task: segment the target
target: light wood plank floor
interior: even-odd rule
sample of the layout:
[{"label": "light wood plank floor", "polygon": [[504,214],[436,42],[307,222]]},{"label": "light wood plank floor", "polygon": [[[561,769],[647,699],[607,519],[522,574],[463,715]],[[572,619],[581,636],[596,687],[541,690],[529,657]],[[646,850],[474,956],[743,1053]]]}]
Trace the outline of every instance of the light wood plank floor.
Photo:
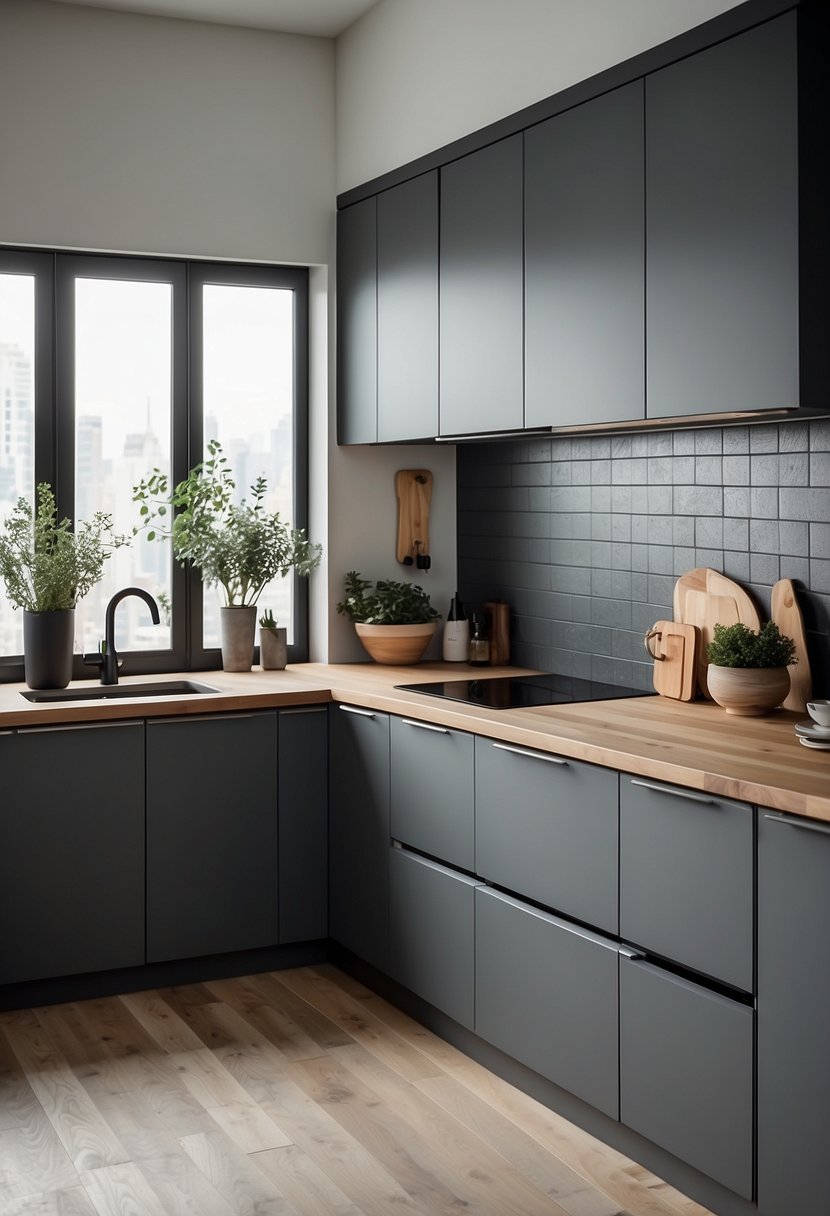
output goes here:
[{"label": "light wood plank floor", "polygon": [[430,1216],[462,1211],[487,1216],[708,1216],[703,1208],[482,1068],[333,966],[323,966],[0,1014],[0,1213],[4,1216],[345,1216]]}]

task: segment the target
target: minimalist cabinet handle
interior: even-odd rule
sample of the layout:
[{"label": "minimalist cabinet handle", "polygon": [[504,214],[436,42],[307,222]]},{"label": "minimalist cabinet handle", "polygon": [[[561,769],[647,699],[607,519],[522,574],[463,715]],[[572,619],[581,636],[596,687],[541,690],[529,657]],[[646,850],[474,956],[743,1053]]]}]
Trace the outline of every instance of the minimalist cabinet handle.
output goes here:
[{"label": "minimalist cabinet handle", "polygon": [[327,710],[325,705],[314,705],[314,706],[279,709],[280,716],[291,716],[311,714],[325,714]]},{"label": "minimalist cabinet handle", "polygon": [[447,735],[451,733],[449,729],[418,721],[402,719],[402,724],[424,730]]},{"label": "minimalist cabinet handle", "polygon": [[11,735],[16,732],[10,729],[0,730],[0,736]]},{"label": "minimalist cabinet handle", "polygon": [[149,720],[149,725],[179,723],[191,723],[195,721],[223,721],[249,719],[258,716],[252,712],[234,712],[225,714],[208,714],[173,716]]},{"label": "minimalist cabinet handle", "polygon": [[638,779],[631,779],[630,784],[658,792],[708,805],[717,805],[716,799],[706,795],[687,790],[678,789],[673,787]]},{"label": "minimalist cabinet handle", "polygon": [[618,948],[618,953],[629,960],[634,961],[643,959],[645,956],[644,952],[620,945]]},{"label": "minimalist cabinet handle", "polygon": [[344,712],[373,719],[376,717],[375,713],[371,711],[341,704],[338,708]]},{"label": "minimalist cabinet handle", "polygon": [[20,728],[27,734],[66,731],[113,729],[129,726],[142,725],[142,719],[126,720],[114,722],[106,722],[98,721],[86,723],[69,723]]},{"label": "minimalist cabinet handle", "polygon": [[505,744],[497,743],[492,744],[494,749],[505,751],[514,754],[527,757],[562,766],[568,766],[568,761],[562,758]]},{"label": "minimalist cabinet handle", "polygon": [[819,834],[830,836],[830,824],[809,823],[783,815],[771,814],[765,814],[764,818],[770,822],[779,823],[802,830],[815,832]]}]

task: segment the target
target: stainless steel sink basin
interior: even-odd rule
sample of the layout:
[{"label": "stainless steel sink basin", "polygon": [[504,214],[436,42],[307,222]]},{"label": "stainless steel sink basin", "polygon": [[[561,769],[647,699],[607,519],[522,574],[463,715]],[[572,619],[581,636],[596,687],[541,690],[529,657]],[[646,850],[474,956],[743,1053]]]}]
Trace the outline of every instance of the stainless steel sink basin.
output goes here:
[{"label": "stainless steel sink basin", "polygon": [[99,700],[104,699],[123,699],[218,693],[215,688],[188,680],[167,681],[111,685],[105,686],[51,690],[31,690],[20,693],[24,698],[33,703],[58,703]]}]

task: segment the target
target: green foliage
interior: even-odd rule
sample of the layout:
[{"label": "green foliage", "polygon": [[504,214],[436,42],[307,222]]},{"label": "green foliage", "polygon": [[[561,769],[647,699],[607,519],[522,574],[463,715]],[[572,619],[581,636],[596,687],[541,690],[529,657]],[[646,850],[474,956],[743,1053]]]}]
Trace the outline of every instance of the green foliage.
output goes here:
[{"label": "green foliage", "polygon": [[114,533],[111,515],[97,511],[90,520],[79,523],[73,533],[70,520],[66,518],[58,522],[54,493],[48,482],[37,485],[37,509],[21,496],[5,523],[0,538],[0,575],[6,586],[8,597],[14,607],[36,612],[72,609],[102,577],[105,561],[112,551],[130,543],[128,537]]},{"label": "green foliage", "polygon": [[274,618],[272,609],[267,609],[259,619],[259,624],[262,628],[274,631],[278,628],[278,621]]},{"label": "green foliage", "polygon": [[756,633],[741,623],[728,626],[716,624],[713,631],[713,639],[707,650],[709,662],[719,667],[746,668],[763,668],[786,667],[797,661],[795,655],[796,648],[792,639],[781,634],[777,626],[770,620]]},{"label": "green foliage", "polygon": [[[138,503],[142,522],[133,532],[146,530],[148,539],[171,539],[174,555],[183,564],[188,561],[201,572],[204,583],[221,587],[228,605],[247,606],[255,604],[266,585],[278,577],[285,577],[292,568],[305,577],[320,564],[321,547],[310,543],[303,529],[293,529],[275,513],[268,513],[264,504],[268,481],[260,476],[250,488],[250,497],[234,503],[235,480],[220,444],[214,440],[208,446],[209,458],[190,470],[186,478],[170,490],[167,476],[157,468],[133,488],[133,501]],[[176,511],[170,524],[170,508]]]},{"label": "green foliage", "polygon": [[337,605],[337,613],[346,614],[354,622],[380,625],[428,623],[439,618],[440,614],[431,607],[428,594],[418,585],[390,580],[380,580],[375,584],[362,578],[357,571],[349,571],[345,577],[345,599]]}]

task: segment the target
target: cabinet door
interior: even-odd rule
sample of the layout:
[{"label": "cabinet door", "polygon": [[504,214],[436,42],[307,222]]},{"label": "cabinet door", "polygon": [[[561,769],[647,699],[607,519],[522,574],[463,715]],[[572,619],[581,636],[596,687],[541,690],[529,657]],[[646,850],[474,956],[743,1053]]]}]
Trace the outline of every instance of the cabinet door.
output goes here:
[{"label": "cabinet door", "polygon": [[753,991],[754,822],[751,806],[660,783],[622,776],[620,780],[620,934],[627,941],[747,992]]},{"label": "cabinet door", "polygon": [[393,718],[391,724],[391,831],[394,839],[457,867],[472,871],[475,865],[474,830],[474,739],[472,735],[408,719]]},{"label": "cabinet door", "polygon": [[753,1009],[646,963],[620,956],[620,1118],[623,1123],[747,1199],[752,1198],[753,1110]]},{"label": "cabinet door", "polygon": [[329,903],[329,935],[378,969],[388,971],[389,956],[388,911],[388,859],[390,840],[389,718],[385,715],[351,706],[332,706],[330,720]]},{"label": "cabinet door", "polygon": [[798,354],[798,180],[795,12],[788,13],[646,77],[647,416],[651,417],[799,405]]},{"label": "cabinet door", "polygon": [[337,398],[338,442],[343,445],[373,443],[377,441],[377,208],[375,196],[337,212]]},{"label": "cabinet door", "polygon": [[565,914],[616,934],[618,923],[618,775],[613,771],[479,737],[476,741],[476,873],[492,882]]},{"label": "cabinet door", "polygon": [[327,890],[328,774],[327,708],[322,706],[279,711],[279,880],[278,884],[279,942],[284,943],[326,938],[328,934]]},{"label": "cabinet door", "polygon": [[377,202],[378,243],[377,392],[378,408],[377,439],[383,442],[435,437],[438,433],[438,175],[436,169],[379,194]]},{"label": "cabinet door", "polygon": [[0,982],[9,983],[144,964],[144,724],[129,723],[40,728],[0,735],[0,769],[4,775],[0,819]]},{"label": "cabinet door", "polygon": [[758,1206],[763,1216],[826,1216],[828,1209],[827,1144],[830,1140],[830,1053],[828,1049],[828,1014],[830,998],[827,934],[830,923],[830,825],[762,811],[759,815],[758,940]]},{"label": "cabinet door", "polygon": [[277,943],[277,716],[276,712],[196,718],[174,718],[147,722],[147,956],[151,962],[244,950]]},{"label": "cabinet door", "polygon": [[617,1120],[618,1116],[618,973],[617,946],[605,939],[486,887],[476,887],[476,1033],[537,1072]]},{"label": "cabinet door", "polygon": [[638,419],[644,416],[644,174],[643,81],[637,81],[531,127],[525,134],[525,423],[527,427]]},{"label": "cabinet door", "polygon": [[523,225],[522,134],[517,134],[442,167],[441,175],[440,304],[440,433],[446,435],[522,428],[524,416],[523,389]]},{"label": "cabinet door", "polygon": [[477,884],[475,880],[400,848],[392,848],[390,852],[390,943],[391,975],[402,984],[470,1030],[474,1024],[474,894]]}]

